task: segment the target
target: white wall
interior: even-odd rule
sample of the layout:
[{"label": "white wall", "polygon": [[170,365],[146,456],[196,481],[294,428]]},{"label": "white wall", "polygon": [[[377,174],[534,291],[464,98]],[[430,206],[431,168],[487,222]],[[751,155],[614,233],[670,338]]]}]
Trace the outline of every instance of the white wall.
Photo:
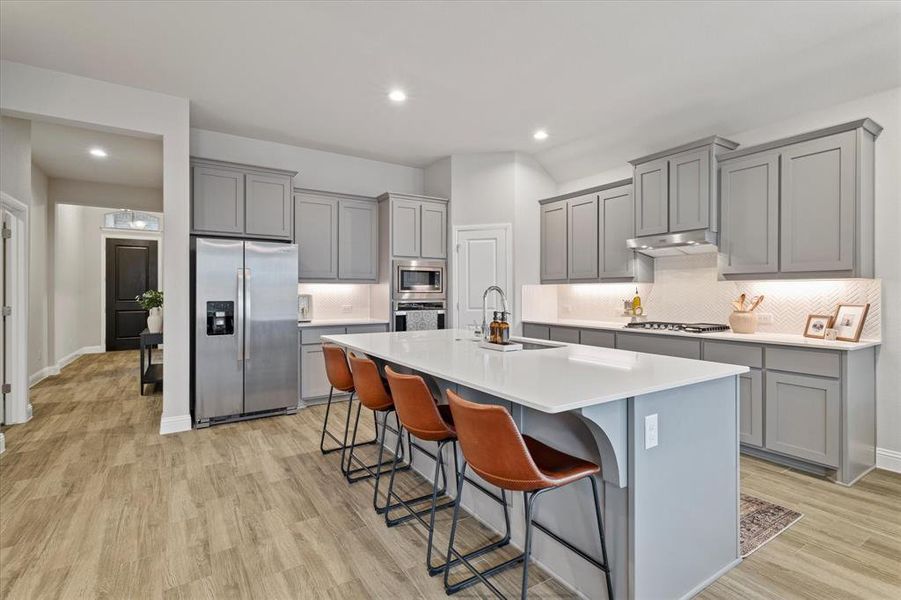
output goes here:
[{"label": "white wall", "polygon": [[161,136],[163,140],[163,193],[166,224],[163,240],[166,247],[164,259],[164,286],[167,291],[166,315],[164,326],[166,345],[164,364],[166,379],[163,395],[162,434],[190,429],[189,396],[190,309],[189,288],[189,147],[190,143],[189,103],[186,99],[0,60],[0,108],[5,114],[29,118],[37,116],[75,125],[91,124],[121,130]]},{"label": "white wall", "polygon": [[31,203],[31,121],[3,116],[0,119],[0,189],[26,205]]},{"label": "white wall", "polygon": [[29,303],[28,374],[30,378],[49,366],[51,360],[48,323],[48,293],[49,255],[52,250],[48,238],[48,178],[37,165],[32,164],[31,173],[31,195],[32,201],[29,212]]},{"label": "white wall", "polygon": [[445,157],[433,163],[424,169],[424,191],[425,195],[450,199],[452,191],[452,162],[451,157]]},{"label": "white wall", "polygon": [[56,178],[52,178],[49,183],[48,197],[52,203],[104,207],[113,209],[130,208],[135,210],[159,212],[163,212],[163,193],[161,189],[77,180]]},{"label": "white wall", "polygon": [[387,191],[418,194],[423,193],[423,169],[289,145],[199,129],[191,129],[191,152],[192,156],[298,171],[295,181],[295,187],[376,197]]},{"label": "white wall", "polygon": [[[901,238],[898,234],[901,229],[901,136],[901,87],[824,109],[803,114],[763,127],[743,132],[711,131],[747,146],[869,116],[885,128],[876,143],[876,228],[875,235],[876,257],[876,276],[882,279],[883,327],[883,342],[877,357],[877,443],[880,448],[901,453],[901,337]],[[623,167],[593,176],[558,184],[558,192],[563,193],[631,176],[631,169],[625,162],[632,157],[623,156]]]}]

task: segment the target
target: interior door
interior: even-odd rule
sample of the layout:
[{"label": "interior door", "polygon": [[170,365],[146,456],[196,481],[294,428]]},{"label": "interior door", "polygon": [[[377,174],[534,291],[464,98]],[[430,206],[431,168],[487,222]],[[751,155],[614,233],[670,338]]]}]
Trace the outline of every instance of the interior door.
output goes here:
[{"label": "interior door", "polygon": [[296,406],[298,394],[298,362],[299,352],[297,318],[297,246],[293,244],[246,241],[245,245],[244,264],[245,299],[244,312],[244,412],[249,413]]},{"label": "interior door", "polygon": [[106,351],[135,349],[139,348],[139,335],[146,327],[147,312],[135,301],[135,297],[148,290],[157,289],[158,281],[157,241],[153,240],[142,240],[107,238],[106,246]]},{"label": "interior door", "polygon": [[[482,323],[482,299],[484,291],[491,285],[500,286],[507,295],[507,309],[513,311],[512,274],[508,268],[509,248],[508,229],[502,225],[489,225],[475,229],[465,229],[456,231],[456,273],[455,288],[456,326],[461,327]],[[496,293],[488,296],[488,322],[492,321],[492,310],[501,310],[501,304]]]},{"label": "interior door", "polygon": [[[6,404],[7,394],[6,390],[7,378],[7,354],[6,350],[7,344],[7,318],[4,311],[0,318],[0,386],[0,401],[0,424],[6,424]],[[10,230],[10,215],[3,210],[0,214],[0,224],[3,234],[0,238],[0,306],[7,307],[7,250],[8,238],[6,232]]]}]

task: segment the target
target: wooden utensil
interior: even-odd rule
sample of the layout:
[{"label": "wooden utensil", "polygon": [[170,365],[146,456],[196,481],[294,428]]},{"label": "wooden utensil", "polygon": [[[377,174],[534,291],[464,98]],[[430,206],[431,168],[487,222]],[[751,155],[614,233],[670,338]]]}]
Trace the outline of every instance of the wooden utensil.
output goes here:
[{"label": "wooden utensil", "polygon": [[743,312],[744,308],[746,300],[746,293],[741,293],[741,294],[738,300],[739,303]]},{"label": "wooden utensil", "polygon": [[749,310],[749,311],[753,311],[761,304],[764,299],[764,295],[759,295],[753,302]]}]

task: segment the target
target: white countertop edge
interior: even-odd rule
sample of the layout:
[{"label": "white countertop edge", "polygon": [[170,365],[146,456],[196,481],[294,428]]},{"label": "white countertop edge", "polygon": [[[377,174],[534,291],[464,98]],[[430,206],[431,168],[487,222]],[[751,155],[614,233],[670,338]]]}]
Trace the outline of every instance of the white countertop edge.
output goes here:
[{"label": "white countertop edge", "polygon": [[644,334],[678,336],[728,342],[780,345],[833,350],[840,351],[850,351],[863,349],[881,345],[881,340],[869,339],[863,339],[858,342],[832,341],[809,338],[799,334],[791,334],[768,332],[759,332],[752,334],[741,334],[730,331],[706,333],[697,333],[626,328],[624,323],[597,321],[560,319],[555,320],[541,319],[529,319],[523,318],[521,322],[531,324],[602,330]]},{"label": "white countertop edge", "polygon": [[[711,365],[716,365],[722,369],[716,373],[671,381],[664,384],[641,386],[631,390],[628,395],[608,394],[550,407],[543,404],[527,401],[499,389],[476,382],[464,380],[459,376],[436,369],[425,368],[413,362],[401,359],[395,356],[384,356],[373,353],[366,348],[349,342],[345,339],[358,334],[338,334],[336,335],[324,335],[321,339],[363,354],[370,354],[379,358],[434,377],[454,382],[464,386],[544,413],[555,414],[571,411],[637,396],[643,395],[739,375],[751,371],[745,366],[671,357],[680,360],[691,360],[695,362],[706,362]],[[515,340],[533,341],[537,343],[543,343],[547,341],[516,336]],[[491,350],[480,349],[476,345],[472,347],[481,352],[494,352]],[[554,342],[555,345],[568,346],[572,344]],[[658,355],[646,354],[657,358]]]},{"label": "white countertop edge", "polygon": [[386,319],[356,318],[350,318],[346,319],[315,319],[311,321],[298,322],[298,328],[322,327],[339,326],[381,324],[386,325],[390,322]]}]

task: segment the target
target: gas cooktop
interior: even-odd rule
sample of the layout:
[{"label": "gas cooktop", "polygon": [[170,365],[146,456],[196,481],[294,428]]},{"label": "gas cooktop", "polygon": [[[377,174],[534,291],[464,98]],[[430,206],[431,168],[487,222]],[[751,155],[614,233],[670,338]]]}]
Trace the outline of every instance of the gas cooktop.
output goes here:
[{"label": "gas cooktop", "polygon": [[707,333],[723,331],[727,331],[730,329],[728,325],[723,324],[701,323],[681,323],[665,322],[647,321],[645,322],[631,322],[626,324],[626,328],[685,332],[696,333]]}]

